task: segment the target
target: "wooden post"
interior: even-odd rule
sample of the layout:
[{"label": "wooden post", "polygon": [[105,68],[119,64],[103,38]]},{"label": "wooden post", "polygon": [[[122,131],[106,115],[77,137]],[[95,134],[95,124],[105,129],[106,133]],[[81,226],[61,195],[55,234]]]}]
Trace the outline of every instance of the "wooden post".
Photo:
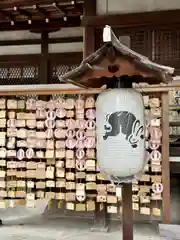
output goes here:
[{"label": "wooden post", "polygon": [[51,79],[50,72],[49,60],[48,43],[48,33],[49,32],[45,31],[43,33],[42,31],[41,38],[41,54],[40,71],[40,84],[46,84],[50,83],[50,77]]},{"label": "wooden post", "polygon": [[[132,183],[124,183],[122,187],[122,231],[123,229],[122,236],[123,240],[133,240],[133,217],[132,200]],[[125,88],[130,87],[132,88],[132,82],[130,82],[131,85],[129,86],[130,85],[126,82],[120,80],[118,84],[118,87],[121,88]]]},{"label": "wooden post", "polygon": [[[93,27],[85,26],[83,29],[83,59],[84,59],[95,51],[95,28]],[[96,203],[95,216],[94,227],[91,228],[92,231],[106,231],[108,230],[107,223],[107,209],[106,204],[102,203],[101,205]],[[96,0],[90,0],[92,1],[86,0],[84,2],[84,17],[89,16],[95,16],[96,14]]]},{"label": "wooden post", "polygon": [[162,141],[162,183],[164,188],[163,193],[162,206],[163,214],[163,218],[162,220],[164,224],[170,224],[171,220],[170,211],[171,213],[170,202],[170,173],[169,154],[169,101],[168,92],[163,92],[162,95]]},{"label": "wooden post", "polygon": [[123,236],[123,240],[133,240],[133,218],[132,201],[132,183],[124,183],[122,189],[122,224]]},{"label": "wooden post", "polygon": [[[85,26],[83,29],[83,58],[85,58],[91,54],[95,51],[95,28],[93,27]],[[84,13],[83,15],[84,17],[89,16],[95,16],[96,14],[96,0],[90,0],[92,1],[86,0],[84,2]]]}]

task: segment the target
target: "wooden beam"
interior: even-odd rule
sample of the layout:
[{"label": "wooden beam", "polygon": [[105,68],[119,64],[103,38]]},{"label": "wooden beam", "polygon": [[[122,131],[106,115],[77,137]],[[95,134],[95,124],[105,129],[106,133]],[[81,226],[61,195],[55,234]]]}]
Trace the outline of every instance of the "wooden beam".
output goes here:
[{"label": "wooden beam", "polygon": [[[34,90],[28,91],[30,90],[22,91],[18,90],[10,92],[8,91],[0,91],[0,96],[9,96],[20,95],[18,96],[25,95],[47,95],[64,94],[68,94],[73,95],[77,94],[78,95],[82,94],[89,95],[98,94],[99,92],[97,88],[97,90],[95,89],[88,91],[86,90],[88,89],[77,89],[73,88],[71,89],[67,88],[67,89],[47,90]],[[18,84],[17,86],[19,86]]]},{"label": "wooden beam", "polygon": [[13,9],[14,9],[14,11],[19,13],[20,14],[25,16],[30,19],[32,18],[32,14],[26,10],[20,8],[15,6]]},{"label": "wooden beam", "polygon": [[92,95],[94,94],[98,94],[103,90],[101,89],[85,89],[74,87],[72,88],[71,89],[69,84],[57,84],[43,85],[37,84],[39,85],[4,85],[0,86],[0,96],[4,96],[23,95],[44,95],[63,94],[88,94]]},{"label": "wooden beam", "polygon": [[171,220],[171,209],[170,190],[170,171],[169,152],[169,96],[167,91],[166,93],[162,93],[162,183],[164,188],[163,193],[162,207],[163,211],[163,219],[162,219],[164,224],[170,224]]},{"label": "wooden beam", "polygon": [[[94,27],[85,26],[83,29],[83,60],[95,51],[95,34]],[[101,209],[101,205],[96,202],[94,220],[94,225],[91,229],[93,232],[97,227],[97,231],[101,231],[101,229],[106,228],[106,208],[105,204],[102,203],[102,207]],[[90,0],[92,1],[86,0],[84,2],[83,16],[86,17],[90,15],[96,15],[96,0]],[[101,223],[100,226],[99,225],[98,227],[99,223]]]},{"label": "wooden beam", "polygon": [[[54,1],[50,0],[22,0],[24,1],[20,0],[16,0],[14,1],[0,1],[0,9],[9,9],[14,7],[15,6],[26,8],[34,5],[39,5],[39,6],[43,5],[47,5],[52,6],[52,2]],[[58,0],[58,4],[61,5],[70,5],[70,0]],[[76,0],[76,3],[83,3],[83,0]]]},{"label": "wooden beam", "polygon": [[33,8],[38,11],[38,13],[47,21],[45,22],[49,22],[49,18],[48,14],[45,10],[44,8],[40,7],[38,6],[40,5],[35,5],[37,4],[33,5]]},{"label": "wooden beam", "polygon": [[[3,68],[15,67],[26,66],[32,66],[39,65],[39,64],[41,60],[41,55],[39,54],[30,54],[28,55],[4,55],[0,56],[0,67]],[[64,64],[67,65],[80,64],[82,60],[82,52],[76,52],[72,53],[53,53],[49,54],[49,61],[52,63],[50,64],[60,65]]]},{"label": "wooden beam", "polygon": [[9,31],[18,30],[32,30],[30,31],[37,30],[48,29],[49,31],[54,29],[56,30],[61,28],[72,27],[76,27],[81,25],[81,20],[79,16],[74,16],[70,17],[71,16],[67,17],[67,21],[62,20],[64,19],[59,18],[55,19],[55,18],[50,20],[47,23],[43,20],[38,20],[32,21],[32,24],[28,24],[28,22],[27,21],[23,22],[15,22],[14,25],[10,25],[12,24],[8,22],[4,23],[0,23],[0,31],[5,31],[5,30]]},{"label": "wooden beam", "polygon": [[179,19],[180,14],[180,10],[167,10],[165,11],[158,11],[148,12],[138,13],[122,14],[106,15],[102,15],[96,16],[92,14],[88,16],[84,16],[82,19],[82,26],[88,26],[101,27],[107,25],[122,27],[131,27],[146,26],[167,25],[180,23],[180,17]]},{"label": "wooden beam", "polygon": [[[103,89],[105,88],[95,88],[87,89],[77,88],[61,87],[63,86],[67,86],[67,84],[52,84],[48,86],[46,85],[35,85],[37,86],[31,85],[13,85],[9,86],[5,85],[0,86],[0,95],[22,95],[30,93],[28,94],[38,94],[43,95],[47,94],[48,95],[53,94],[57,94],[62,91],[65,95],[66,92],[72,94],[70,93],[75,92],[78,94],[85,94],[86,92],[89,94],[98,94],[105,90]],[[167,104],[167,94],[169,90],[169,87],[165,88],[158,85],[152,85],[151,87],[147,86],[148,87],[139,88],[141,89],[137,88],[136,89],[141,92],[152,93],[157,90],[159,92],[165,93],[164,94],[162,98],[162,107],[166,107]],[[174,84],[174,89],[178,90],[179,89],[180,91],[180,83],[175,85]],[[161,111],[164,115],[168,113],[166,112]],[[166,135],[168,132],[168,137],[169,135],[168,130],[167,132],[166,130]],[[163,88],[163,92],[159,89]],[[166,116],[167,119],[167,114]]]},{"label": "wooden beam", "polygon": [[[83,54],[83,58],[85,58],[91,54],[95,51],[95,32],[94,27],[90,26],[85,26],[83,29],[83,41],[84,45]],[[96,15],[96,0],[90,0],[92,1],[85,0],[84,3],[84,17],[86,17],[90,15]]]},{"label": "wooden beam", "polygon": [[[94,219],[94,225],[91,229],[91,231],[108,231],[107,220],[107,207],[106,203],[104,203],[100,204],[96,202],[95,212]],[[94,27],[85,26],[83,29],[83,45],[84,43],[83,52],[83,59],[84,59],[95,51],[95,31]],[[90,0],[92,1],[86,0],[84,2],[84,7],[83,16],[96,15],[96,0]]]},{"label": "wooden beam", "polygon": [[11,26],[14,26],[15,22],[15,19],[13,15],[6,11],[2,10],[0,10],[0,15],[1,15],[6,19],[7,18],[10,22]]},{"label": "wooden beam", "polygon": [[61,14],[66,15],[68,14],[68,10],[67,12],[63,7],[62,8],[56,0],[54,0],[53,5]]},{"label": "wooden beam", "polygon": [[[10,46],[15,45],[13,46],[22,45],[36,45],[41,44],[41,39],[24,39],[20,40],[3,40],[1,41],[0,39],[0,46]],[[79,36],[80,37],[70,37],[54,38],[49,38],[48,41],[49,44],[56,43],[70,43],[79,42],[83,42],[83,37]]]}]

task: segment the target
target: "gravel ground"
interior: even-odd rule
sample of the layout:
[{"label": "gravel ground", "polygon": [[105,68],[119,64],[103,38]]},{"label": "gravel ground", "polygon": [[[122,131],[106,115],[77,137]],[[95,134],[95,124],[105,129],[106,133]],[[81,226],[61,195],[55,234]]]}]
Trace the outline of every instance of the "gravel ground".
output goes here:
[{"label": "gravel ground", "polygon": [[[3,221],[4,226],[3,224],[0,228],[0,239],[5,240],[67,240],[93,240],[112,240],[120,240],[122,234],[120,225],[117,221],[112,224],[109,232],[91,232],[90,228],[94,226],[92,221],[85,221],[77,219],[72,220],[64,219],[59,219],[59,215],[56,209],[54,209],[54,214],[49,214],[46,208],[47,204],[47,201],[39,201],[35,209],[29,209],[19,206],[19,207],[4,209],[0,209],[0,217]],[[157,228],[150,225],[142,224],[144,225],[134,225],[134,240],[160,240]]]},{"label": "gravel ground", "polygon": [[[93,240],[111,240],[109,239],[117,240],[121,240],[121,231],[118,225],[111,227],[111,231],[107,233],[99,232],[90,232],[91,224],[80,221],[71,221],[63,220],[51,221],[41,220],[36,224],[32,225],[16,226],[2,226],[0,229],[0,233],[1,239],[6,240],[64,240],[91,240],[93,237]],[[149,225],[142,224],[144,225],[138,225],[134,227],[134,240],[158,240],[160,239],[156,230]]]}]

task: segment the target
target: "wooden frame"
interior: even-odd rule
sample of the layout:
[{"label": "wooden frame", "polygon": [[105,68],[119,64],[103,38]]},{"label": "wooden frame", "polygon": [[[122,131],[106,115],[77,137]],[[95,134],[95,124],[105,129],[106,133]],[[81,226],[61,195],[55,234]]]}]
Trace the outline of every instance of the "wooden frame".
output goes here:
[{"label": "wooden frame", "polygon": [[[163,135],[162,142],[162,181],[164,188],[162,206],[163,214],[162,218],[162,222],[168,224],[171,222],[170,209],[170,173],[169,164],[170,166],[169,157],[169,130],[168,132],[169,126],[169,102],[168,93],[171,89],[175,90],[180,89],[180,84],[174,85],[172,88],[172,83],[168,85],[164,85],[164,87],[155,85],[150,87],[146,86],[142,88],[137,88],[138,91],[145,93],[154,93],[155,91],[161,93],[162,98],[162,131]],[[50,85],[39,85],[33,86],[35,85],[4,86],[0,86],[0,96],[23,95],[42,95],[63,94],[97,94],[101,93],[104,89],[103,88],[93,89],[88,89],[74,88],[67,84],[54,84]],[[124,207],[126,204],[128,209],[130,207],[125,200]],[[130,222],[126,221],[127,225],[127,229]],[[130,187],[126,193],[131,192]],[[108,216],[103,216],[106,217]]]},{"label": "wooden frame", "polygon": [[162,182],[164,187],[163,194],[162,208],[163,210],[163,223],[166,224],[170,224],[171,222],[171,209],[170,190],[170,170],[169,151],[169,97],[168,92],[162,92],[161,98],[162,102]]}]

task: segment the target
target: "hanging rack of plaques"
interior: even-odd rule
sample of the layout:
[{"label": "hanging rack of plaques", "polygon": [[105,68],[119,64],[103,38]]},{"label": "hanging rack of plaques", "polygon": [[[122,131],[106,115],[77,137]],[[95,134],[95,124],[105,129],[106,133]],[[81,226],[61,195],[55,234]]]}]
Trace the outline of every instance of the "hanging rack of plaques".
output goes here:
[{"label": "hanging rack of plaques", "polygon": [[0,115],[1,140],[0,157],[0,171],[1,183],[0,198],[8,201],[1,201],[2,209],[11,205],[8,200],[23,199],[25,200],[24,204],[29,208],[34,207],[36,199],[46,199],[49,201],[53,199],[60,201],[65,201],[67,210],[74,210],[78,211],[95,210],[95,202],[91,199],[96,197],[96,154],[95,149],[96,145],[95,132],[95,97],[92,95],[87,96],[80,94],[76,95],[66,95],[46,96],[46,102],[37,96],[21,98],[17,97],[9,97],[0,99],[1,110]]},{"label": "hanging rack of plaques", "polygon": [[[146,122],[146,132],[145,132],[147,156],[147,164],[145,168],[145,172],[140,180],[139,185],[139,193],[138,191],[140,208],[139,209],[141,215],[150,215],[152,220],[153,218],[157,219],[161,219],[162,191],[163,193],[162,174],[162,153],[161,155],[162,147],[162,115],[161,98],[161,94],[156,94],[152,93],[148,95],[144,95],[144,99]],[[137,204],[136,205],[138,208]]]},{"label": "hanging rack of plaques", "polygon": [[[96,108],[95,110],[96,99],[101,89],[91,91],[87,90],[73,90],[69,92],[57,90],[57,94],[50,94],[50,91],[44,91],[38,96],[35,89],[31,95],[26,90],[26,94],[14,94],[0,97],[0,191],[0,208],[8,208],[20,204],[29,209],[36,207],[36,200],[41,200],[45,199],[49,202],[48,207],[52,207],[51,200],[56,200],[58,208],[64,208],[68,211],[72,211],[78,215],[82,211],[85,218],[87,212],[95,212],[98,206],[106,206],[106,212],[109,217],[116,218],[121,217],[122,207],[122,191],[120,186],[116,187],[110,183],[100,171],[96,157]],[[162,121],[161,94],[151,94],[147,92],[143,94],[146,118],[146,130],[145,135],[146,139],[147,159],[147,163],[145,167],[145,172],[142,176],[139,182],[133,182],[133,195],[132,197],[135,219],[142,217],[146,219],[161,219],[162,214],[161,207],[163,189],[162,178]]]}]

